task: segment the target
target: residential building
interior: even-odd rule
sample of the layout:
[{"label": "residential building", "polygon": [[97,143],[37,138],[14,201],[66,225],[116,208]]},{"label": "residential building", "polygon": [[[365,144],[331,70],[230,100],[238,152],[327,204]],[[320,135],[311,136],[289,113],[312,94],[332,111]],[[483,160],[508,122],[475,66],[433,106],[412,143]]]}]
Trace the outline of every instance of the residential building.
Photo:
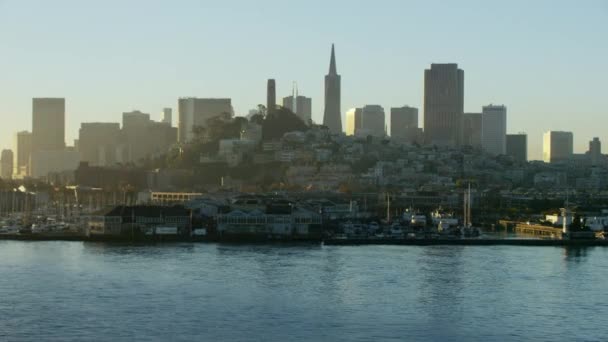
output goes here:
[{"label": "residential building", "polygon": [[573,156],[573,132],[555,131],[547,131],[543,137],[543,161],[547,163],[553,163],[568,160]]},{"label": "residential building", "polygon": [[482,148],[485,152],[495,156],[506,154],[506,147],[507,111],[505,105],[497,106],[493,105],[483,106],[482,117]]},{"label": "residential building", "polygon": [[424,119],[425,143],[430,145],[447,146],[453,147],[462,145],[462,134],[464,103],[464,71],[458,68],[458,64],[432,64],[430,69],[425,70]]}]

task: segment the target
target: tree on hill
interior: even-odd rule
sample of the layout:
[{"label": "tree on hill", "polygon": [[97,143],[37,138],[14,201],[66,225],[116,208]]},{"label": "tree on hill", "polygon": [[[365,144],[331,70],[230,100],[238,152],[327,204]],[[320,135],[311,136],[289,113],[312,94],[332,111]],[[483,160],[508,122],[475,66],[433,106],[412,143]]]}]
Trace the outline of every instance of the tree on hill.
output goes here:
[{"label": "tree on hill", "polygon": [[287,108],[279,107],[274,112],[267,114],[262,124],[262,138],[264,141],[268,141],[282,138],[285,133],[296,131],[300,131],[303,132],[308,130],[309,128],[297,115]]}]

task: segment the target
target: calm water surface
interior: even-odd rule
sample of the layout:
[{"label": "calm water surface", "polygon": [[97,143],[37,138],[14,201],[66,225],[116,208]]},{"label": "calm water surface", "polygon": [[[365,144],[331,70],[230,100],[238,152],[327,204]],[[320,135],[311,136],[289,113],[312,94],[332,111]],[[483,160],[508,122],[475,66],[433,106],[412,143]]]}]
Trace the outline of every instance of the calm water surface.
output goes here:
[{"label": "calm water surface", "polygon": [[0,341],[122,341],[139,340],[180,341],[250,340],[269,341],[380,341],[384,340],[447,341],[608,341],[608,248],[573,249],[541,247],[375,246],[352,247],[292,246],[252,246],[189,244],[149,246],[133,246],[70,242],[26,242],[0,241]]}]

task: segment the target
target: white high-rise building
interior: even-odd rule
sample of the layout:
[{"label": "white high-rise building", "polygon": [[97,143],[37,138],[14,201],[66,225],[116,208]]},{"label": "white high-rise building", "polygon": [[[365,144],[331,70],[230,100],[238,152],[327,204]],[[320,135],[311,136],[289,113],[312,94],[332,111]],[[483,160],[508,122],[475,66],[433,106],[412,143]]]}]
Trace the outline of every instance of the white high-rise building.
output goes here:
[{"label": "white high-rise building", "polygon": [[506,155],[506,143],[507,121],[507,108],[503,105],[500,106],[491,105],[483,107],[482,116],[482,149],[486,152],[493,155]]},{"label": "white high-rise building", "polygon": [[360,108],[352,108],[346,112],[346,135],[352,136],[356,135],[357,131],[361,128],[361,119],[362,109]]}]

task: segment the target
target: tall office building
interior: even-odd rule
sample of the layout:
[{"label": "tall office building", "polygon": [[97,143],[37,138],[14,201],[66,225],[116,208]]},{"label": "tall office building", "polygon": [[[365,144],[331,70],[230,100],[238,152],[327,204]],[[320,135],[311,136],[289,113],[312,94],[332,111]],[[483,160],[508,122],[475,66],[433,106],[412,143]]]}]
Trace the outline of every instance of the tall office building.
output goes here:
[{"label": "tall office building", "polygon": [[29,175],[29,162],[32,151],[32,133],[27,131],[22,131],[15,134],[14,153],[14,169],[13,173],[15,176],[24,177]]},{"label": "tall office building", "polygon": [[292,96],[284,97],[283,100],[283,107],[289,109],[299,117],[304,123],[309,124],[312,122],[312,99],[298,94],[297,88],[295,88]]},{"label": "tall office building", "polygon": [[161,122],[167,124],[172,125],[172,108],[164,108],[163,110]]},{"label": "tall office building", "polygon": [[276,110],[276,81],[273,79],[269,79],[267,82],[267,113],[270,114],[275,112]]},{"label": "tall office building", "polygon": [[180,98],[178,102],[178,135],[180,143],[186,143],[191,141],[194,137],[193,129],[198,126],[203,128],[207,126],[207,120],[224,114],[231,117],[233,116],[233,108],[231,103],[231,99],[191,98]]},{"label": "tall office building", "polygon": [[553,131],[547,131],[543,137],[543,161],[547,163],[553,163],[568,160],[573,156],[573,132]]},{"label": "tall office building", "polygon": [[413,107],[405,106],[403,107],[391,108],[391,139],[396,139],[406,141],[412,143],[417,141],[418,137],[418,109]]},{"label": "tall office building", "polygon": [[513,157],[515,161],[521,162],[525,162],[528,160],[527,155],[527,135],[524,133],[517,134],[508,134],[506,137],[506,155]]},{"label": "tall office building", "polygon": [[458,68],[458,64],[432,64],[430,69],[425,70],[424,118],[425,142],[430,145],[449,146],[459,146],[462,142],[462,132],[464,101],[464,71]]},{"label": "tall office building", "polygon": [[361,125],[360,129],[355,132],[356,135],[367,136],[382,137],[386,136],[385,112],[382,106],[378,105],[365,105],[361,110]]},{"label": "tall office building", "polygon": [[65,149],[65,98],[33,98],[32,125],[32,152],[41,151],[56,151]]},{"label": "tall office building", "polygon": [[117,154],[121,136],[120,123],[82,123],[79,131],[78,148],[81,161],[87,162],[92,166],[109,166],[119,162]]},{"label": "tall office building", "polygon": [[361,129],[362,117],[362,108],[352,108],[346,112],[346,132],[345,130],[346,135],[353,136]]},{"label": "tall office building", "polygon": [[600,138],[596,137],[591,141],[589,143],[589,149],[588,153],[592,164],[594,166],[598,165],[601,161],[602,157],[602,150]]},{"label": "tall office building", "polygon": [[12,179],[14,166],[13,167],[14,160],[13,151],[9,149],[4,149],[6,150],[2,150],[0,158],[0,178],[5,180]]},{"label": "tall office building", "polygon": [[485,152],[495,156],[500,155],[506,155],[507,110],[504,105],[498,106],[493,105],[483,106],[482,115],[482,147]]},{"label": "tall office building", "polygon": [[463,145],[472,147],[478,149],[480,149],[482,145],[482,113],[463,113]]},{"label": "tall office building", "polygon": [[342,132],[341,107],[341,77],[337,72],[335,49],[333,43],[332,46],[329,74],[325,76],[325,105],[323,123],[324,126],[328,127],[331,133],[338,134]]},{"label": "tall office building", "polygon": [[138,163],[147,158],[151,157],[155,157],[167,151],[177,140],[177,129],[162,122],[156,122],[150,119],[150,115],[139,111],[123,113],[123,125],[121,133],[122,138],[123,148],[116,158],[117,160],[127,162]]}]

